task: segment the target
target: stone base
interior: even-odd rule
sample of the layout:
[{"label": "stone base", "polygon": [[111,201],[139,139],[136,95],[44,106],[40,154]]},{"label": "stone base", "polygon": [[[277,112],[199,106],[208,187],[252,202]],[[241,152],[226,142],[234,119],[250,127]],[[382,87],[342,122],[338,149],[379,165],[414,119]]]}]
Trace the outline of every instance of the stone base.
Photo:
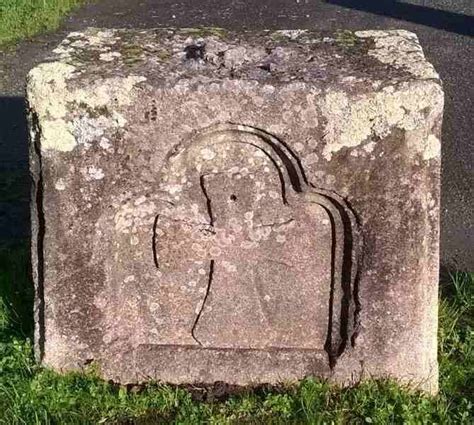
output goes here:
[{"label": "stone base", "polygon": [[28,82],[31,134],[31,168],[36,184],[33,202],[33,262],[36,284],[36,352],[43,364],[65,371],[96,362],[105,377],[125,383],[151,379],[179,384],[223,381],[234,384],[274,383],[316,376],[347,385],[367,377],[391,377],[435,393],[437,386],[437,318],[440,145],[443,93],[437,73],[425,59],[415,35],[405,31],[338,32],[330,36],[307,31],[276,31],[231,33],[220,29],[96,30],[70,34],[48,61],[30,72]]}]

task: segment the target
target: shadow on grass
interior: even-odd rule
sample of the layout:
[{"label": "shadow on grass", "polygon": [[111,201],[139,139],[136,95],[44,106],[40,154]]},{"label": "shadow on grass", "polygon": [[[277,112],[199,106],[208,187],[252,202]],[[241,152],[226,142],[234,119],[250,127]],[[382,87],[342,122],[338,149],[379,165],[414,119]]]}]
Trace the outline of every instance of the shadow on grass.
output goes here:
[{"label": "shadow on grass", "polygon": [[30,265],[28,244],[26,241],[22,243],[6,244],[0,248],[0,340],[13,335],[28,338],[32,337],[34,325],[33,316],[33,308],[34,290],[31,278],[31,270]]}]

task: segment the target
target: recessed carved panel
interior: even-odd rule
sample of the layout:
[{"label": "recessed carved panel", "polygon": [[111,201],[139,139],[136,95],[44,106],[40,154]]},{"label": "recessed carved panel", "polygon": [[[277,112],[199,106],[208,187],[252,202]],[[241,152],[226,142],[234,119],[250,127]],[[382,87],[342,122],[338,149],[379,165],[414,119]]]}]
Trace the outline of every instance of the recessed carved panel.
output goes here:
[{"label": "recessed carved panel", "polygon": [[175,149],[161,173],[161,191],[168,202],[155,219],[153,241],[154,261],[160,272],[160,292],[156,310],[160,315],[159,340],[161,345],[183,345],[206,349],[247,349],[262,350],[281,349],[326,350],[332,363],[341,354],[351,337],[356,318],[355,287],[357,256],[357,230],[353,213],[337,195],[315,188],[308,184],[298,159],[285,144],[264,131],[245,126],[227,124],[209,130]]}]

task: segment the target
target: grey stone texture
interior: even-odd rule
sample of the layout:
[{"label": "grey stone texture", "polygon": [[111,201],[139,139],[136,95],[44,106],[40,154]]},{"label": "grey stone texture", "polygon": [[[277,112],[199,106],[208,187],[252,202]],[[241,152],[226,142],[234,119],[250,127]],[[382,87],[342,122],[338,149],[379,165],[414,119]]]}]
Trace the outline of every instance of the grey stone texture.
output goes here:
[{"label": "grey stone texture", "polygon": [[35,182],[32,205],[33,242],[32,249],[36,289],[36,354],[43,363],[59,370],[79,369],[94,361],[104,378],[123,383],[139,383],[150,379],[172,383],[206,384],[219,381],[240,385],[294,381],[310,375],[347,385],[372,377],[391,377],[430,392],[437,391],[437,296],[439,233],[440,135],[444,95],[437,73],[425,59],[416,36],[406,31],[339,32],[327,34],[295,30],[232,33],[218,28],[195,29],[119,30],[90,29],[69,35],[46,62],[33,69],[27,78],[31,139],[31,169]]}]

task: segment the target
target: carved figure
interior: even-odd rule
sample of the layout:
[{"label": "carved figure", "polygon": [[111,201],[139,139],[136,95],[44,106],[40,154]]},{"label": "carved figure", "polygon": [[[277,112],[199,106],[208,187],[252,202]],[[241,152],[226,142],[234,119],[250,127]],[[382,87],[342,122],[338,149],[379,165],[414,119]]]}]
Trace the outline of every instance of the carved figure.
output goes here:
[{"label": "carved figure", "polygon": [[351,335],[356,305],[354,298],[357,258],[357,233],[354,215],[337,195],[313,188],[307,182],[297,157],[278,139],[263,131],[247,126],[227,124],[206,131],[190,142],[178,147],[168,159],[168,165],[162,172],[162,191],[168,195],[169,205],[156,216],[154,231],[154,250],[156,264],[165,281],[188,292],[182,308],[191,310],[180,323],[192,338],[187,342],[207,348],[266,349],[278,348],[293,349],[326,349],[331,359],[336,359],[343,351]]}]

